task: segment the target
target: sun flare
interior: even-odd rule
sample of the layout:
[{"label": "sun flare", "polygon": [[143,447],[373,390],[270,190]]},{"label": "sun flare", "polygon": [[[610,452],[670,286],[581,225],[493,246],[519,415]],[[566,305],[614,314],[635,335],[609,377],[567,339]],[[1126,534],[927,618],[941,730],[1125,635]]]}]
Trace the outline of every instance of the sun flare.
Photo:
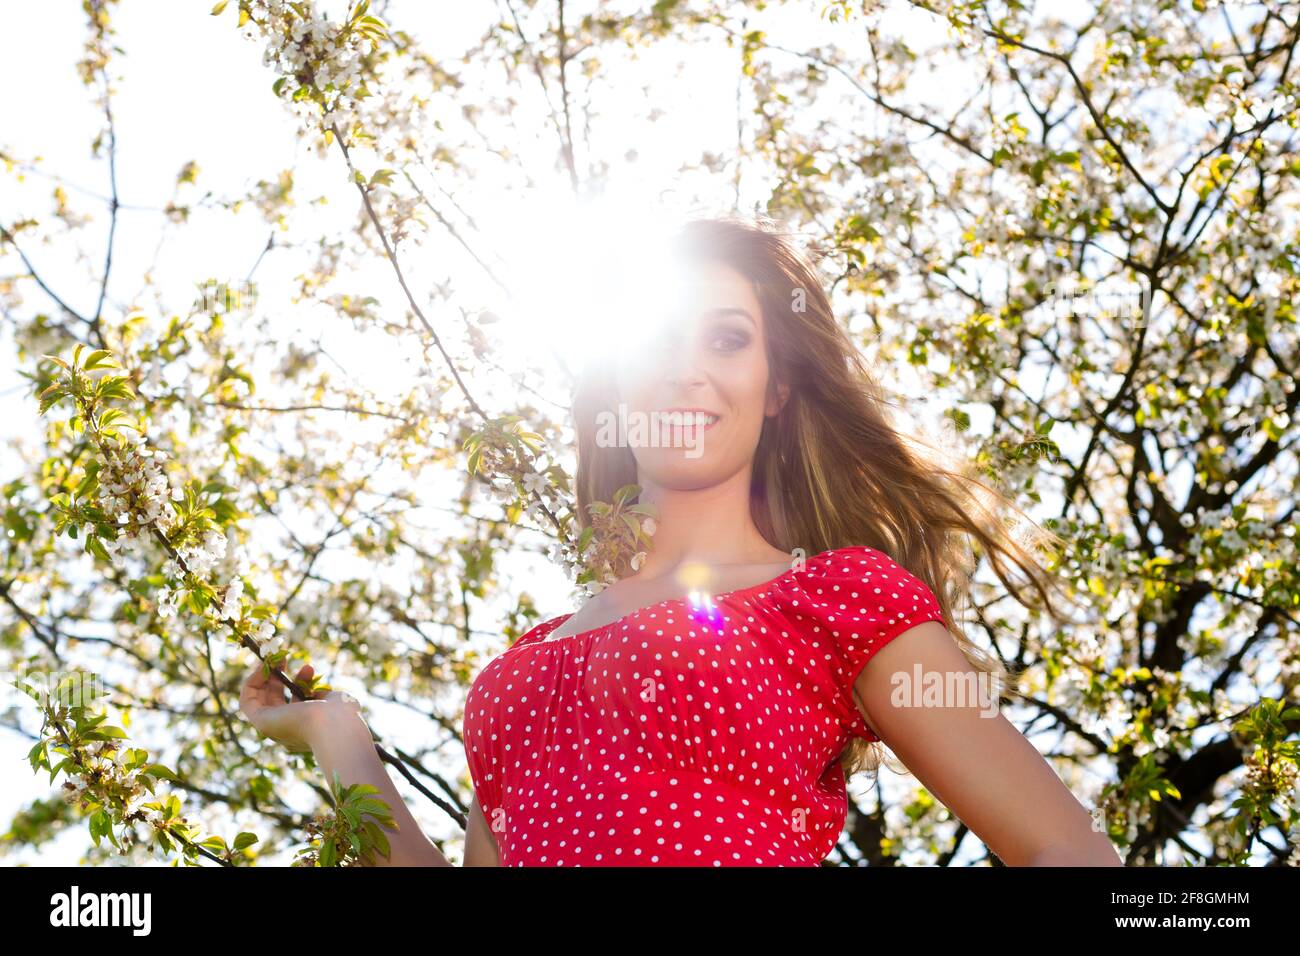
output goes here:
[{"label": "sun flare", "polygon": [[633,355],[666,319],[681,310],[683,263],[670,251],[670,239],[683,220],[648,213],[643,203],[634,206],[603,199],[580,205],[571,201],[534,207],[521,220],[511,242],[512,294],[506,317],[519,341],[535,356],[538,349],[553,351],[573,370],[611,358],[610,349]]}]

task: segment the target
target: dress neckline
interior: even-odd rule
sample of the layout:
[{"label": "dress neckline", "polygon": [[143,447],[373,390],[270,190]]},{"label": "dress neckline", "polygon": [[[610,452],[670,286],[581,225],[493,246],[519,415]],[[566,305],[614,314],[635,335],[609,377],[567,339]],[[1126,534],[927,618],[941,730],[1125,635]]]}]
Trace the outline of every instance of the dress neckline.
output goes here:
[{"label": "dress neckline", "polygon": [[[539,644],[551,641],[557,642],[586,636],[611,629],[648,611],[677,604],[691,604],[691,599],[688,595],[663,600],[636,609],[608,623],[571,634],[552,638],[550,635],[578,612],[569,612],[560,616],[555,624],[545,636],[528,644]],[[790,568],[775,577],[751,586],[710,595],[710,599],[714,602],[777,586],[787,578],[804,569],[814,559],[841,549],[832,549],[806,559],[803,565]]]}]

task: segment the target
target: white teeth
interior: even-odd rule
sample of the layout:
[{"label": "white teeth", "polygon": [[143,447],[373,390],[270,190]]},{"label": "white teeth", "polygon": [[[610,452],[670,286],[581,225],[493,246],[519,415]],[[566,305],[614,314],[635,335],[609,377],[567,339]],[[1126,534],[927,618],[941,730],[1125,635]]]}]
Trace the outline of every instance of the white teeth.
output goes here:
[{"label": "white teeth", "polygon": [[709,415],[702,413],[689,412],[685,413],[679,412],[663,413],[669,425],[673,427],[695,427],[706,426],[718,420],[717,416]]}]

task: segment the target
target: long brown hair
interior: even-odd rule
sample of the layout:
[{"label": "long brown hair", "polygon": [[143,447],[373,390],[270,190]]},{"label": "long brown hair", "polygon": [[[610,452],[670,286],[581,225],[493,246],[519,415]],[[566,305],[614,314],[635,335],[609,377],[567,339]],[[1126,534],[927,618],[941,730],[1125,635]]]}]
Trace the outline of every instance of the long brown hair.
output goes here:
[{"label": "long brown hair", "polygon": [[[713,261],[732,267],[751,281],[763,309],[772,390],[779,381],[790,386],[789,398],[778,415],[764,420],[754,459],[751,484],[751,515],[761,533],[776,549],[813,555],[838,547],[865,546],[881,550],[927,584],[938,598],[950,630],[972,667],[987,676],[1000,700],[1017,677],[1003,661],[973,645],[962,631],[954,609],[969,604],[972,576],[981,551],[995,574],[1020,603],[1045,610],[1057,622],[1064,620],[1053,598],[1066,594],[1061,581],[1039,563],[1034,551],[1058,551],[1063,539],[1034,523],[1005,496],[979,480],[977,468],[933,444],[906,433],[893,423],[887,396],[846,331],[839,324],[812,259],[770,218],[726,216],[688,221],[672,241],[690,261]],[[573,412],[578,447],[576,490],[580,527],[589,526],[588,502],[609,501],[619,487],[637,482],[637,464],[629,447],[603,447],[597,443],[597,415],[615,408],[611,362],[585,368],[574,393]],[[879,766],[881,752],[875,743],[854,737],[840,755],[846,774]],[[1003,515],[1019,518],[1021,542]],[[1012,576],[1011,565],[1021,570],[1023,582]]]}]

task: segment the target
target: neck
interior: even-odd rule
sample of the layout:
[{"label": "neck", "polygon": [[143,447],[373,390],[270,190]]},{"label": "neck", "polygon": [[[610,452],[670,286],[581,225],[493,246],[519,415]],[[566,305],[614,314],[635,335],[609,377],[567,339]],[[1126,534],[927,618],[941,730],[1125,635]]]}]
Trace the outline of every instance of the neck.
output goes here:
[{"label": "neck", "polygon": [[704,488],[692,489],[667,488],[643,479],[640,501],[654,505],[658,511],[653,546],[636,577],[651,579],[673,572],[685,565],[718,565],[772,563],[775,549],[760,533],[751,516],[749,496],[751,469],[747,467],[726,480]]}]

